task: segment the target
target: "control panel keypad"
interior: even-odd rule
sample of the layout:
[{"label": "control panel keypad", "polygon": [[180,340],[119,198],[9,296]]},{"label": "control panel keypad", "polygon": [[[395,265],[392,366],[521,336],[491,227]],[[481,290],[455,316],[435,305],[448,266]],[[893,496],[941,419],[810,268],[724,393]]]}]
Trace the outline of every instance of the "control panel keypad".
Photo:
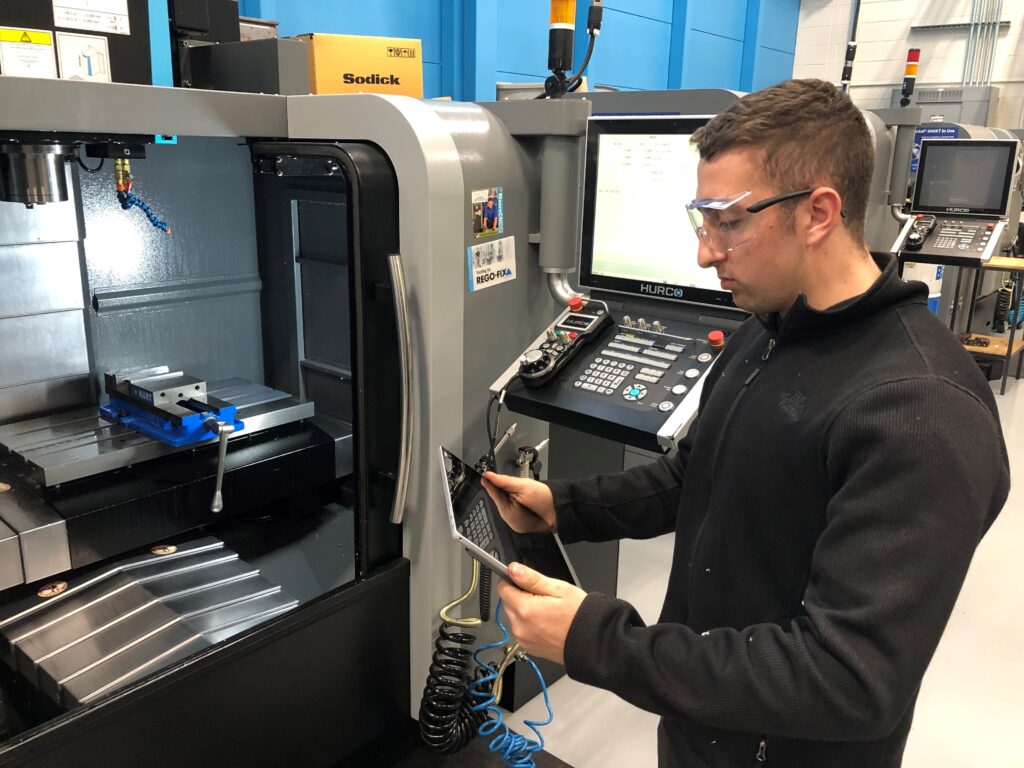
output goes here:
[{"label": "control panel keypad", "polygon": [[576,388],[606,396],[614,394],[630,374],[635,370],[635,366],[619,361],[599,357],[590,363],[586,370],[574,384]]},{"label": "control panel keypad", "polygon": [[938,250],[970,252],[972,256],[976,253],[984,253],[988,248],[993,234],[994,224],[968,220],[942,219],[936,231],[931,235],[931,239],[927,246]]},{"label": "control panel keypad", "polygon": [[578,391],[584,391],[605,397],[618,394],[625,403],[644,408],[653,407],[666,414],[675,409],[676,403],[667,397],[684,397],[690,389],[682,380],[699,378],[705,368],[696,366],[707,366],[715,358],[703,339],[665,338],[666,325],[659,321],[660,330],[619,327],[619,332],[606,341],[586,368],[581,368],[571,385]]}]

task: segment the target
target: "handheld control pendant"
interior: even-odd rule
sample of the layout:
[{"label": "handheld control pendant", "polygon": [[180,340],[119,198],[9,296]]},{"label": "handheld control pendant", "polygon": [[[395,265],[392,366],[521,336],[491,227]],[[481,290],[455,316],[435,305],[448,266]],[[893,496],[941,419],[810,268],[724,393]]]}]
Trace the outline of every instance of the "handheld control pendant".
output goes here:
[{"label": "handheld control pendant", "polygon": [[545,339],[540,346],[525,352],[519,360],[519,375],[525,386],[533,388],[540,387],[550,381],[586,346],[601,334],[603,330],[614,323],[606,304],[600,301],[576,297],[570,300],[568,307],[546,330]]},{"label": "handheld control pendant", "polygon": [[928,236],[936,226],[937,218],[933,215],[918,214],[907,237],[905,246],[907,250],[914,251],[920,250]]}]

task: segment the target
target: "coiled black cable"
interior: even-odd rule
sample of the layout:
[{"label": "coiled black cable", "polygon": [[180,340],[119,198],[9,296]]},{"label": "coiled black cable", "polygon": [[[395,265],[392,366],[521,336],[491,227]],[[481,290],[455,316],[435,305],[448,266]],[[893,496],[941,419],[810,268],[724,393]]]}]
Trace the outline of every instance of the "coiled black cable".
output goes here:
[{"label": "coiled black cable", "polygon": [[994,332],[999,333],[1005,332],[1007,323],[1009,319],[1010,308],[1013,298],[1013,283],[1006,283],[996,292],[996,303],[993,316],[992,327]]},{"label": "coiled black cable", "polygon": [[[486,712],[474,711],[475,700],[469,691],[473,648],[476,641],[475,635],[465,630],[481,625],[480,618],[458,619],[451,617],[450,612],[470,598],[480,582],[481,570],[479,562],[474,560],[472,580],[469,589],[459,598],[440,611],[441,623],[419,710],[419,723],[421,738],[430,750],[444,754],[452,754],[465,748],[476,735],[478,727],[491,716]],[[487,673],[482,670],[477,670],[476,679]]]},{"label": "coiled black cable", "polygon": [[[462,750],[476,737],[478,726],[488,718],[485,713],[472,711],[476,702],[469,692],[473,647],[476,641],[475,635],[443,622],[435,644],[435,649],[419,711],[419,723],[421,738],[431,751],[446,754],[452,754]],[[483,672],[478,669],[477,678]]]},{"label": "coiled black cable", "polygon": [[482,569],[480,578],[479,597],[479,607],[480,617],[483,622],[489,621],[491,616],[492,584],[492,572],[488,569]]}]

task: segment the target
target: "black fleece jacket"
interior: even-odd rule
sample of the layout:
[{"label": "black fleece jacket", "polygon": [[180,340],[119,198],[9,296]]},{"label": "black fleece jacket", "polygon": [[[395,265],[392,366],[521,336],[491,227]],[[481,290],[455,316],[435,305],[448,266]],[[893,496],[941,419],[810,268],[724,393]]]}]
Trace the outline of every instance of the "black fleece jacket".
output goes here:
[{"label": "black fleece jacket", "polygon": [[890,258],[876,255],[884,274],[866,294],[825,311],[815,311],[801,298],[784,317],[752,318],[735,333],[704,387],[700,414],[675,456],[616,475],[575,482],[552,482],[560,534],[565,541],[652,537],[676,531],[675,548],[668,591],[659,624],[647,627],[629,603],[595,593],[588,595],[570,628],[564,654],[570,677],[611,691],[637,706],[663,716],[659,734],[659,765],[683,768],[768,765],[777,768],[887,768],[900,765],[919,687],[957,598],[976,547],[1004,504],[1009,488],[1008,461],[992,392],[969,355],[927,309],[925,286],[901,281]]}]

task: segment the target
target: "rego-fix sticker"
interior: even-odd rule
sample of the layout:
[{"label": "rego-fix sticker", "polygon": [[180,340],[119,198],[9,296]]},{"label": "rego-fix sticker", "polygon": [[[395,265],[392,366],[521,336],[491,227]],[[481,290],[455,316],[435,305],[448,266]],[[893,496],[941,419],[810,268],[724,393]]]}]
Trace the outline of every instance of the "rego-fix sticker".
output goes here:
[{"label": "rego-fix sticker", "polygon": [[502,187],[489,188],[491,189],[472,191],[472,198],[471,213],[473,224],[473,234],[478,239],[503,234],[504,230],[504,196]]},{"label": "rego-fix sticker", "polygon": [[516,279],[515,237],[509,237],[472,246],[467,249],[469,289],[471,293],[505,283]]}]

